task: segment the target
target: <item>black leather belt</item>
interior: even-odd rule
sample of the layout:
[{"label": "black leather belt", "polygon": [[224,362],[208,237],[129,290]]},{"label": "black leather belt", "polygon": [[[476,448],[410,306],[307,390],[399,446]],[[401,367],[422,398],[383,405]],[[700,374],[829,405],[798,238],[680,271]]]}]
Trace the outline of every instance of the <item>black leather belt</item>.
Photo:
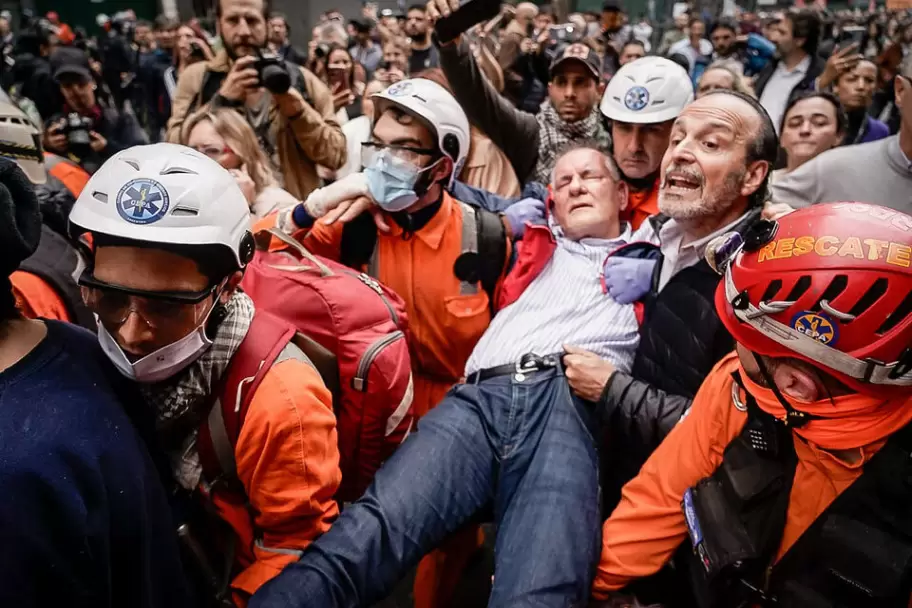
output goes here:
[{"label": "black leather belt", "polygon": [[485,380],[495,377],[509,375],[514,375],[516,380],[521,382],[529,375],[536,372],[563,366],[562,359],[564,353],[551,354],[542,356],[534,353],[526,353],[514,364],[508,364],[480,370],[469,375],[466,379],[466,384],[477,384]]}]

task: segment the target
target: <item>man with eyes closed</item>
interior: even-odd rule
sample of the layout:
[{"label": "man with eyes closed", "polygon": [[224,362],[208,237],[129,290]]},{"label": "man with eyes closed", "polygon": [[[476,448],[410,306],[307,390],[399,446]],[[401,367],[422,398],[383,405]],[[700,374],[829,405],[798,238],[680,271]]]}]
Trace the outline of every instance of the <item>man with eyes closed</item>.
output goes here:
[{"label": "man with eyes closed", "polygon": [[[718,360],[733,349],[733,341],[713,309],[713,294],[719,279],[702,258],[708,243],[718,236],[733,231],[742,232],[758,218],[765,199],[769,173],[777,154],[777,137],[768,115],[755,100],[731,91],[716,91],[687,106],[675,121],[660,169],[659,214],[644,223],[631,240],[656,242],[661,254],[658,261],[636,260],[640,267],[632,272],[615,273],[613,256],[606,261],[605,280],[610,293],[620,302],[640,300],[645,305],[638,349],[630,372],[621,371],[593,353],[568,366],[567,377],[576,395],[598,403],[598,417],[609,433],[605,486],[605,505],[610,509],[617,502],[621,486],[635,475],[646,459],[688,409],[700,384]],[[630,259],[622,267],[630,268]]]}]

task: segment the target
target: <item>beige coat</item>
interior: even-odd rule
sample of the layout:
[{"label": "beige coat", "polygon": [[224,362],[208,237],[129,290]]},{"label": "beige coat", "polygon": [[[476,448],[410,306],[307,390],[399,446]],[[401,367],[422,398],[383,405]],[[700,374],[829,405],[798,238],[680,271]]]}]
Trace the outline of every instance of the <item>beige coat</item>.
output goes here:
[{"label": "beige coat", "polygon": [[[284,188],[299,200],[304,200],[309,193],[321,185],[316,168],[318,164],[334,170],[342,166],[346,159],[346,144],[345,137],[336,121],[330,90],[312,72],[300,67],[313,107],[307,102],[301,115],[291,120],[283,116],[273,107],[270,113],[275,134]],[[232,64],[227,54],[223,49],[210,62],[200,62],[186,68],[180,77],[172,106],[172,115],[167,127],[167,139],[172,142],[179,142],[181,137],[181,127],[189,113],[199,108],[191,106],[200,92],[205,71],[228,72]]]}]

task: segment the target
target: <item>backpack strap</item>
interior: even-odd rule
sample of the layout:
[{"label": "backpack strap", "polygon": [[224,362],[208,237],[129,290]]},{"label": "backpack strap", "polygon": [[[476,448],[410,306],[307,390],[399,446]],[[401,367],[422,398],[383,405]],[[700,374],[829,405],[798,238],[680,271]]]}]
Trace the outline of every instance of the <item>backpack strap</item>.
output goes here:
[{"label": "backpack strap", "polygon": [[353,268],[360,269],[366,265],[369,267],[367,275],[377,279],[375,252],[378,238],[376,225],[370,213],[364,212],[352,221],[343,225],[340,247],[340,261],[343,265]]},{"label": "backpack strap", "polygon": [[294,327],[265,312],[257,311],[246,335],[223,375],[221,390],[217,393],[206,420],[200,427],[197,445],[205,479],[212,487],[221,482],[226,483],[231,491],[243,490],[237,481],[235,449],[246,414],[256,390],[271,367],[277,363],[296,333]]},{"label": "backpack strap", "polygon": [[495,294],[498,282],[506,265],[510,262],[507,258],[507,238],[506,229],[500,216],[483,209],[476,209],[477,246],[481,264],[480,271],[480,281],[483,288],[488,294],[491,305],[492,316],[495,311],[496,298]]}]

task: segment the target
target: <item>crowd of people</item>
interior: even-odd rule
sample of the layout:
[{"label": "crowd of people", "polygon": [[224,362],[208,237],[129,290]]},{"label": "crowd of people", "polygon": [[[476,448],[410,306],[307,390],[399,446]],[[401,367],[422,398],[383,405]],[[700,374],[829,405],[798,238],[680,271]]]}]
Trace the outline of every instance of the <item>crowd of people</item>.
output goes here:
[{"label": "crowd of people", "polygon": [[0,604],[17,606],[329,608],[379,605],[412,576],[415,608],[463,608],[458,591],[474,558],[493,547],[493,570],[484,574],[487,606],[827,607],[908,606],[912,600],[912,33],[912,12],[808,9],[713,15],[677,4],[668,29],[627,15],[618,0],[606,0],[600,13],[562,14],[526,1],[494,10],[458,0],[430,0],[399,13],[370,3],[348,19],[334,8],[304,37],[265,0],[216,0],[213,19],[139,21],[131,10],[99,18],[99,37],[46,16],[0,14],[0,463]]}]

